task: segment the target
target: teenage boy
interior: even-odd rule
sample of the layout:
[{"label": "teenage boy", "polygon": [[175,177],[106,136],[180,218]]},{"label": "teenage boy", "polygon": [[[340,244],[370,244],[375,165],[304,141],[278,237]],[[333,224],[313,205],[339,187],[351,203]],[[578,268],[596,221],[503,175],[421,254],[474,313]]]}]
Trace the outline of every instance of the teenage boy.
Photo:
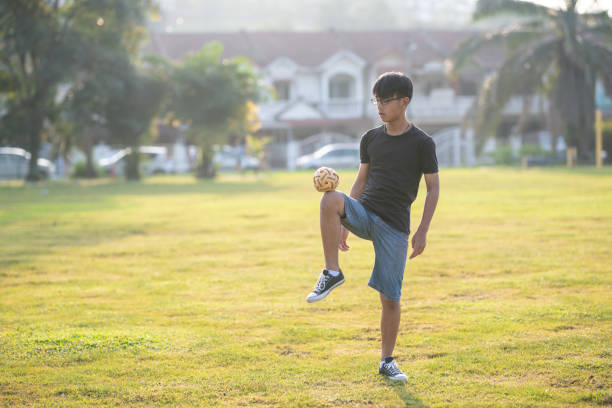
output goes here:
[{"label": "teenage boy", "polygon": [[379,292],[382,307],[381,328],[382,345],[379,372],[393,380],[407,380],[406,376],[398,367],[393,356],[400,320],[400,301],[403,276],[407,257],[410,228],[410,206],[416,197],[421,176],[425,178],[427,193],[421,222],[412,239],[411,259],[422,253],[426,245],[426,236],[438,201],[439,191],[438,166],[433,139],[406,119],[406,109],[412,98],[413,88],[411,80],[402,73],[390,72],[380,76],[374,84],[372,103],[377,106],[379,115],[384,124],[365,133],[360,142],[360,168],[349,195],[336,191],[326,192],[321,199],[320,210],[320,225],[325,261],[325,266],[312,292],[307,297],[307,302],[314,302],[322,299],[345,280],[338,261],[338,249],[345,251],[350,250],[347,241],[349,231],[361,238],[373,241],[375,262],[368,285]]}]

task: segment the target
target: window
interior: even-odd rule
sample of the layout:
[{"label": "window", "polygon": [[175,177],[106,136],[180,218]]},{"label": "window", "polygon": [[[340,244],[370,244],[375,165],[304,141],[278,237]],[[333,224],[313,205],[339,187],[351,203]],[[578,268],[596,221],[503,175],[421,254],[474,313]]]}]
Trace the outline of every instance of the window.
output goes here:
[{"label": "window", "polygon": [[26,160],[22,157],[14,154],[10,154],[6,156],[6,161],[8,165],[9,166],[15,168],[21,164]]},{"label": "window", "polygon": [[329,88],[329,95],[330,99],[350,99],[353,95],[354,82],[353,78],[347,75],[336,75],[330,79]]},{"label": "window", "polygon": [[350,157],[354,157],[358,155],[358,150],[350,149],[335,149],[323,155],[322,157],[328,159],[345,158]]},{"label": "window", "polygon": [[344,149],[340,151],[340,156],[345,157],[353,157],[358,153],[354,150],[348,149]]},{"label": "window", "polygon": [[279,102],[280,101],[286,101],[290,100],[290,85],[291,85],[289,81],[274,81],[274,86],[276,90]]}]

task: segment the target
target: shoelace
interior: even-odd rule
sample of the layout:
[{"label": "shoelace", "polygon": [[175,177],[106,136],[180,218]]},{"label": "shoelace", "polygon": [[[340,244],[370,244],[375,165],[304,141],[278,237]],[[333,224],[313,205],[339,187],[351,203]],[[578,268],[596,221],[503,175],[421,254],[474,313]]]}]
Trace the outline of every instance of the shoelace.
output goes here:
[{"label": "shoelace", "polygon": [[399,374],[403,374],[396,364],[395,361],[391,361],[393,362],[383,364],[386,370],[389,374],[389,375],[394,376]]},{"label": "shoelace", "polygon": [[322,274],[317,282],[315,286],[315,291],[322,291],[325,287],[327,280],[331,278],[330,275],[326,275]]}]

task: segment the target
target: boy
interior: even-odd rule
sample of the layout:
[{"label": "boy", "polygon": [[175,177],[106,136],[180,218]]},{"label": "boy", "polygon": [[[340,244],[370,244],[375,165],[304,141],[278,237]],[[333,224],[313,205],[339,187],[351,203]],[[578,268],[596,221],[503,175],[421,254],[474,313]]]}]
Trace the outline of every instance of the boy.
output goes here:
[{"label": "boy", "polygon": [[330,291],[344,282],[344,277],[338,263],[338,249],[346,252],[349,248],[347,241],[349,231],[362,238],[373,241],[375,253],[375,263],[368,285],[378,291],[382,305],[381,324],[382,345],[379,372],[390,379],[403,381],[408,378],[398,367],[392,356],[399,328],[401,287],[408,249],[408,239],[410,231],[410,206],[416,197],[421,176],[425,178],[427,193],[421,222],[412,239],[413,250],[410,260],[422,253],[426,245],[426,236],[438,201],[439,191],[438,168],[434,140],[406,119],[406,109],[412,98],[413,88],[411,80],[402,73],[389,72],[380,76],[373,87],[374,103],[384,124],[365,133],[360,142],[360,168],[349,195],[336,191],[326,192],[321,199],[320,212],[320,225],[326,266],[306,301],[313,302],[326,298]]}]

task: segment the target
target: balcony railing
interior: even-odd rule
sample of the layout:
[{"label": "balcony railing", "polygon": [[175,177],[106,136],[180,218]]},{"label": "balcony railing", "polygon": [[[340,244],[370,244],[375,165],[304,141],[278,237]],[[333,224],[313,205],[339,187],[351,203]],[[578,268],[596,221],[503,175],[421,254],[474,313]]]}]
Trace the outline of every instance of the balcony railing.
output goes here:
[{"label": "balcony railing", "polygon": [[329,118],[337,119],[354,118],[362,117],[364,112],[364,105],[363,101],[355,100],[342,100],[334,100],[324,103],[317,104],[318,109],[322,111]]},{"label": "balcony railing", "polygon": [[[420,95],[415,95],[408,108],[408,116],[421,123],[435,123],[439,122],[460,124],[475,101],[476,96],[462,96],[448,95],[444,96],[432,94],[428,96]],[[357,100],[334,100],[330,101],[311,104],[324,114],[324,118],[339,119],[346,119],[368,117],[374,120],[378,118],[376,107],[363,101]],[[292,102],[288,101],[277,102],[260,105],[260,116],[263,122],[267,122],[287,107]],[[504,115],[516,116],[522,112],[523,98],[515,97],[509,101],[504,110]],[[547,101],[540,102],[535,96],[531,101],[531,113],[536,114],[542,107],[547,108]]]}]

